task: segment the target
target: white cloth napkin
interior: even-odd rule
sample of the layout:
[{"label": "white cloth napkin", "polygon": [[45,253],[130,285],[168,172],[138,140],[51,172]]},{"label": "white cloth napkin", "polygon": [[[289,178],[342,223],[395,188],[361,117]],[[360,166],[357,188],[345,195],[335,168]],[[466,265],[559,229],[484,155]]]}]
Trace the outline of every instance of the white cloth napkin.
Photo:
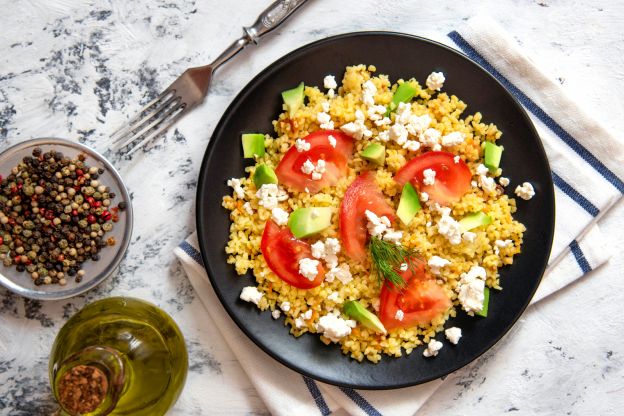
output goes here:
[{"label": "white cloth napkin", "polygon": [[[513,39],[494,22],[483,16],[470,19],[462,31],[449,33],[449,37],[461,51],[477,62],[505,85],[527,110],[537,126],[551,165],[556,192],[556,216],[555,239],[550,261],[542,282],[532,302],[542,299],[604,263],[610,256],[609,248],[595,223],[624,193],[624,147],[597,123],[583,113],[577,105],[565,96],[558,86],[529,60]],[[418,386],[390,391],[363,391],[336,387],[317,382],[292,371],[273,360],[248,339],[229,317],[215,295],[202,264],[195,233],[174,250],[212,321],[206,325],[215,324],[234,353],[268,408],[275,415],[325,415],[338,410],[354,415],[414,415],[443,381],[437,380]]]}]

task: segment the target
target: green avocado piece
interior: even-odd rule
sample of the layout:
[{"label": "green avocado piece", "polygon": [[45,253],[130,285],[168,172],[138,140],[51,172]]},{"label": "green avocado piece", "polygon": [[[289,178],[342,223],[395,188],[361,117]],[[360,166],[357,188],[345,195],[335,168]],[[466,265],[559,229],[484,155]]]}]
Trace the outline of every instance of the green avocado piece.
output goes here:
[{"label": "green avocado piece", "polygon": [[362,150],[360,154],[362,158],[374,163],[380,166],[384,164],[385,160],[385,146],[378,143],[372,143]]},{"label": "green avocado piece", "polygon": [[487,225],[491,224],[492,220],[490,216],[481,211],[476,212],[467,215],[459,221],[460,227],[462,232],[464,232],[476,228],[480,226]]},{"label": "green avocado piece", "polygon": [[488,313],[489,306],[490,290],[487,286],[484,289],[484,300],[482,309],[480,312],[476,312],[476,314],[483,317],[487,317]]},{"label": "green avocado piece", "polygon": [[411,83],[407,82],[403,82],[402,84],[399,84],[397,88],[387,109],[386,116],[390,114],[390,112],[395,111],[398,106],[400,102],[410,102],[415,95],[417,91],[415,87]]},{"label": "green avocado piece", "polygon": [[257,156],[262,158],[265,154],[265,135],[258,133],[246,133],[241,136],[243,151],[244,158],[253,158]]},{"label": "green avocado piece", "polygon": [[283,100],[287,107],[290,117],[292,118],[298,109],[303,105],[304,101],[304,84],[302,81],[297,87],[284,91],[281,93]]},{"label": "green avocado piece", "polygon": [[278,179],[273,169],[265,164],[261,164],[256,167],[253,176],[253,181],[257,189],[260,189],[262,185],[267,184],[278,184]]},{"label": "green avocado piece", "polygon": [[484,142],[484,164],[491,172],[496,171],[499,167],[502,154],[503,150],[503,147],[490,142]]},{"label": "green avocado piece", "polygon": [[409,225],[412,220],[416,214],[421,208],[418,194],[414,187],[408,181],[403,187],[397,211],[397,215],[405,225]]},{"label": "green avocado piece", "polygon": [[345,302],[343,309],[344,313],[364,326],[370,329],[383,334],[388,333],[382,323],[376,315],[365,308],[360,302],[353,300]]},{"label": "green avocado piece", "polygon": [[294,210],[289,217],[288,225],[293,234],[297,238],[304,238],[320,232],[331,225],[332,207],[306,207]]}]

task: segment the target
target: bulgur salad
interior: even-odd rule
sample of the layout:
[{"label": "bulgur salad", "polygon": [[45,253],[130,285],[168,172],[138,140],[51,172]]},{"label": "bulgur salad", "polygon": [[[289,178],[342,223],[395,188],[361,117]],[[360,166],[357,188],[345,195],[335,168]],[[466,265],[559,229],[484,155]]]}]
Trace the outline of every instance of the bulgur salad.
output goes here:
[{"label": "bulgur salad", "polygon": [[[498,269],[511,263],[521,249],[524,226],[513,218],[517,202],[506,191],[510,184],[500,165],[504,148],[496,143],[502,134],[494,124],[485,124],[480,113],[464,115],[467,105],[457,97],[443,92],[444,73],[432,71],[422,87],[415,78],[392,83],[386,75],[377,75],[375,66],[356,65],[347,67],[339,87],[334,73],[323,78],[323,89],[302,84],[282,93],[283,111],[273,123],[275,134],[251,133],[242,134],[243,155],[255,164],[246,168],[247,176],[226,181],[234,191],[223,198],[223,206],[230,211],[230,235],[225,251],[239,276],[251,271],[256,281],[243,289],[240,298],[281,319],[295,337],[307,332],[319,334],[322,343],[339,343],[342,351],[358,361],[378,362],[384,354],[397,357],[425,344],[424,357],[436,356],[444,344],[434,337],[442,331],[448,343],[459,344],[462,328],[444,326],[447,320],[460,312],[487,320],[489,299],[502,289]],[[527,182],[516,186],[515,194],[526,201],[534,195],[534,188]]]}]

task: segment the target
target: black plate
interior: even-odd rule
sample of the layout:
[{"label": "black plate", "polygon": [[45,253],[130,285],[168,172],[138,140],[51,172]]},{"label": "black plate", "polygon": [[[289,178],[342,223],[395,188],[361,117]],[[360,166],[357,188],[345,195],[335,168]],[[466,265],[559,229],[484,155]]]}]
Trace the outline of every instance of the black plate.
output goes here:
[{"label": "black plate", "polygon": [[[265,69],[243,89],[226,111],[215,130],[204,157],[199,177],[197,200],[197,227],[202,256],[215,291],[231,317],[251,340],[275,359],[294,370],[324,382],[353,388],[376,389],[398,388],[418,384],[441,377],[469,363],[493,346],[513,325],[525,309],[539,284],[549,256],[554,231],[554,195],[549,166],[542,146],[534,127],[523,109],[499,83],[483,69],[463,55],[438,43],[408,35],[383,32],[363,32],[336,36],[307,45],[287,55]],[[231,192],[226,185],[227,178],[244,176],[245,161],[240,147],[240,135],[244,132],[274,132],[271,123],[281,110],[280,92],[301,82],[322,87],[323,76],[334,73],[339,81],[346,66],[361,63],[376,65],[378,73],[389,75],[391,81],[413,77],[423,82],[432,70],[441,71],[447,76],[444,91],[454,94],[468,104],[465,114],[481,111],[485,121],[494,123],[504,132],[501,142],[505,148],[502,164],[504,174],[513,181],[507,192],[511,193],[516,184],[529,180],[536,188],[536,196],[529,201],[518,200],[518,210],[515,217],[527,226],[522,253],[516,257],[513,266],[501,269],[502,292],[493,292],[488,319],[472,318],[460,312],[458,317],[449,321],[446,326],[460,326],[464,335],[456,347],[447,342],[435,359],[422,358],[423,347],[400,359],[384,357],[380,363],[358,362],[342,354],[337,346],[324,346],[316,335],[307,334],[297,339],[291,336],[281,320],[273,320],[269,312],[262,313],[253,305],[240,301],[239,295],[243,287],[254,281],[252,277],[238,277],[232,266],[227,264],[224,248],[227,242],[230,223],[226,210],[221,207],[222,196]],[[442,341],[443,333],[436,338]]]}]

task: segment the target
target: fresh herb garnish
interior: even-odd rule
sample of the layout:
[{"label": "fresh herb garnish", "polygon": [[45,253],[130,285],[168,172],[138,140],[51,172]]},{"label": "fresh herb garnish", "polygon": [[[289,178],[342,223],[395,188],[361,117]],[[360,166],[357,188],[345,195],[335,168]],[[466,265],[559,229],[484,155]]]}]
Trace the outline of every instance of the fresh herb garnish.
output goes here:
[{"label": "fresh herb garnish", "polygon": [[373,268],[377,274],[379,285],[386,279],[396,287],[401,288],[406,286],[406,282],[399,273],[402,264],[407,264],[410,270],[414,269],[414,261],[418,258],[418,254],[416,250],[412,249],[383,240],[378,237],[372,237],[368,245],[372,260]]}]

